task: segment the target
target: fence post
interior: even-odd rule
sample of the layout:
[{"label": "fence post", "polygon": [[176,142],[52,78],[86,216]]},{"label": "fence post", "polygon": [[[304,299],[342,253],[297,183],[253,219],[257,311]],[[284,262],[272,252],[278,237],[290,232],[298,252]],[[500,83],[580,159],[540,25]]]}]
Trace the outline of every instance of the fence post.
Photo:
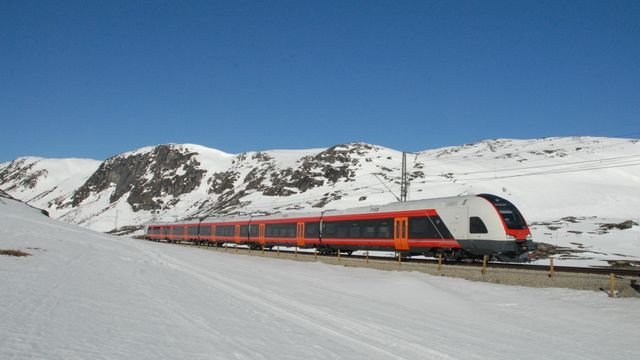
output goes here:
[{"label": "fence post", "polygon": [[615,296],[615,275],[614,273],[610,273],[610,288],[609,297],[614,298]]},{"label": "fence post", "polygon": [[555,275],[554,263],[554,259],[552,256],[550,259],[550,271],[548,276],[551,278],[553,278]]},{"label": "fence post", "polygon": [[488,257],[489,256],[485,255],[483,257],[482,270],[481,272],[483,275],[486,274],[487,263]]},{"label": "fence post", "polygon": [[277,256],[280,256],[280,250],[278,245],[277,248]]},{"label": "fence post", "polygon": [[398,261],[398,266],[400,267],[402,265],[401,258],[401,252],[399,252],[397,253]]},{"label": "fence post", "polygon": [[296,245],[294,252],[294,257],[297,258],[298,251],[298,247]]},{"label": "fence post", "polygon": [[314,260],[317,260],[317,248],[314,248]]},{"label": "fence post", "polygon": [[261,250],[263,257],[264,255],[264,247],[265,246],[261,245]]},{"label": "fence post", "polygon": [[438,255],[438,271],[441,271],[442,267],[442,255],[440,252]]},{"label": "fence post", "polygon": [[340,249],[338,249],[337,254],[338,261],[340,261],[340,257],[341,253]]},{"label": "fence post", "polygon": [[369,251],[366,251],[366,262],[368,265],[369,261]]}]

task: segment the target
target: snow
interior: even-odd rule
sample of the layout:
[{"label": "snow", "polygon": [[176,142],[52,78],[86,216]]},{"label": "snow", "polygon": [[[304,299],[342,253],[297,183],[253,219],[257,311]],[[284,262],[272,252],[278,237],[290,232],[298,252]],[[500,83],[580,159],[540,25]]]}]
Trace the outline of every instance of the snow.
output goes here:
[{"label": "snow", "polygon": [[636,299],[610,299],[604,293],[559,289],[539,289],[489,284],[408,272],[391,272],[238,255],[109,236],[42,216],[38,211],[11,200],[0,198],[0,248],[24,250],[34,255],[20,258],[0,256],[0,358],[7,359],[336,359],[633,359],[640,353],[640,301]]},{"label": "snow", "polygon": [[[16,191],[9,191],[13,197],[20,199],[24,201],[33,203],[37,206],[49,208],[52,215],[56,217],[62,215],[62,212],[56,211],[56,207],[49,207],[45,205],[59,198],[65,198],[69,196],[88,179],[88,177],[96,171],[101,163],[101,161],[89,159],[70,158],[54,159],[49,159],[38,157],[24,157],[14,160],[21,163],[33,165],[29,170],[27,175],[32,175],[36,176],[40,173],[38,180],[34,187],[20,186],[19,181],[3,183],[3,188],[6,189],[12,186],[17,186]],[[0,169],[5,168],[9,163],[0,164]]]}]

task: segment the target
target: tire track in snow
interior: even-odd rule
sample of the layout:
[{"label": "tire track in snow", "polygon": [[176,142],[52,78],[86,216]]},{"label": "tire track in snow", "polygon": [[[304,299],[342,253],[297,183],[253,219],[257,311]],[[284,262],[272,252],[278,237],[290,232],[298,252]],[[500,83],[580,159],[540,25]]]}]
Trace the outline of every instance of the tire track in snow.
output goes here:
[{"label": "tire track in snow", "polygon": [[[417,343],[420,339],[415,339],[411,334],[380,324],[362,324],[348,319],[342,318],[297,301],[272,293],[267,293],[248,285],[228,280],[211,271],[195,267],[143,244],[137,244],[138,248],[150,257],[170,268],[184,273],[243,301],[255,307],[260,308],[276,316],[291,320],[293,324],[304,324],[308,330],[314,329],[332,337],[331,341],[340,342],[347,342],[356,347],[363,347],[375,352],[379,356],[397,359],[413,358],[454,359],[452,356],[421,345]],[[408,354],[400,355],[387,349],[390,343],[394,343],[394,351]],[[415,341],[407,341],[406,338],[414,338]],[[465,358],[469,358],[469,354],[465,353]]]}]

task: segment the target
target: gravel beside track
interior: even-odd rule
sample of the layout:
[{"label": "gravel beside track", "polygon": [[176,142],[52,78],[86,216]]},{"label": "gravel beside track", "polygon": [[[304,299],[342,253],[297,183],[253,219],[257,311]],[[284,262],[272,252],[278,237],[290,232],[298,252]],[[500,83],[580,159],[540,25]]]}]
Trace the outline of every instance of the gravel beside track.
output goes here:
[{"label": "gravel beside track", "polygon": [[[616,297],[640,297],[640,274],[637,270],[619,269],[587,268],[556,266],[554,276],[550,276],[549,267],[526,264],[490,263],[483,275],[481,263],[451,263],[443,261],[442,266],[439,270],[437,260],[419,259],[403,259],[399,264],[397,259],[370,256],[367,262],[366,256],[341,255],[339,260],[337,255],[319,255],[315,256],[313,252],[303,251],[296,252],[288,250],[264,250],[249,250],[245,247],[229,247],[199,246],[199,248],[234,255],[257,256],[287,260],[311,262],[315,261],[324,263],[349,267],[363,267],[391,271],[415,271],[437,276],[446,276],[499,284],[544,288],[565,288],[581,290],[602,291],[608,295],[610,287],[610,273],[615,273],[615,281]],[[191,246],[195,245],[184,243],[180,245]]]}]

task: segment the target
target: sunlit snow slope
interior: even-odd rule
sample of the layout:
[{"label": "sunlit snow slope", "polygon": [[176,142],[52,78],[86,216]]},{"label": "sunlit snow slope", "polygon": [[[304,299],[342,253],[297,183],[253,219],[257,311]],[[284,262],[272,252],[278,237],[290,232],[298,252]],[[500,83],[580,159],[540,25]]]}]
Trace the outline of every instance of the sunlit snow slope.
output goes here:
[{"label": "sunlit snow slope", "polygon": [[640,318],[637,299],[608,299],[604,293],[555,289],[535,289],[479,283],[415,273],[390,272],[235,255],[110,236],[51,219],[15,201],[0,197],[0,249],[18,249],[33,254],[22,258],[0,256],[0,359],[397,359],[633,359],[639,354]]}]

